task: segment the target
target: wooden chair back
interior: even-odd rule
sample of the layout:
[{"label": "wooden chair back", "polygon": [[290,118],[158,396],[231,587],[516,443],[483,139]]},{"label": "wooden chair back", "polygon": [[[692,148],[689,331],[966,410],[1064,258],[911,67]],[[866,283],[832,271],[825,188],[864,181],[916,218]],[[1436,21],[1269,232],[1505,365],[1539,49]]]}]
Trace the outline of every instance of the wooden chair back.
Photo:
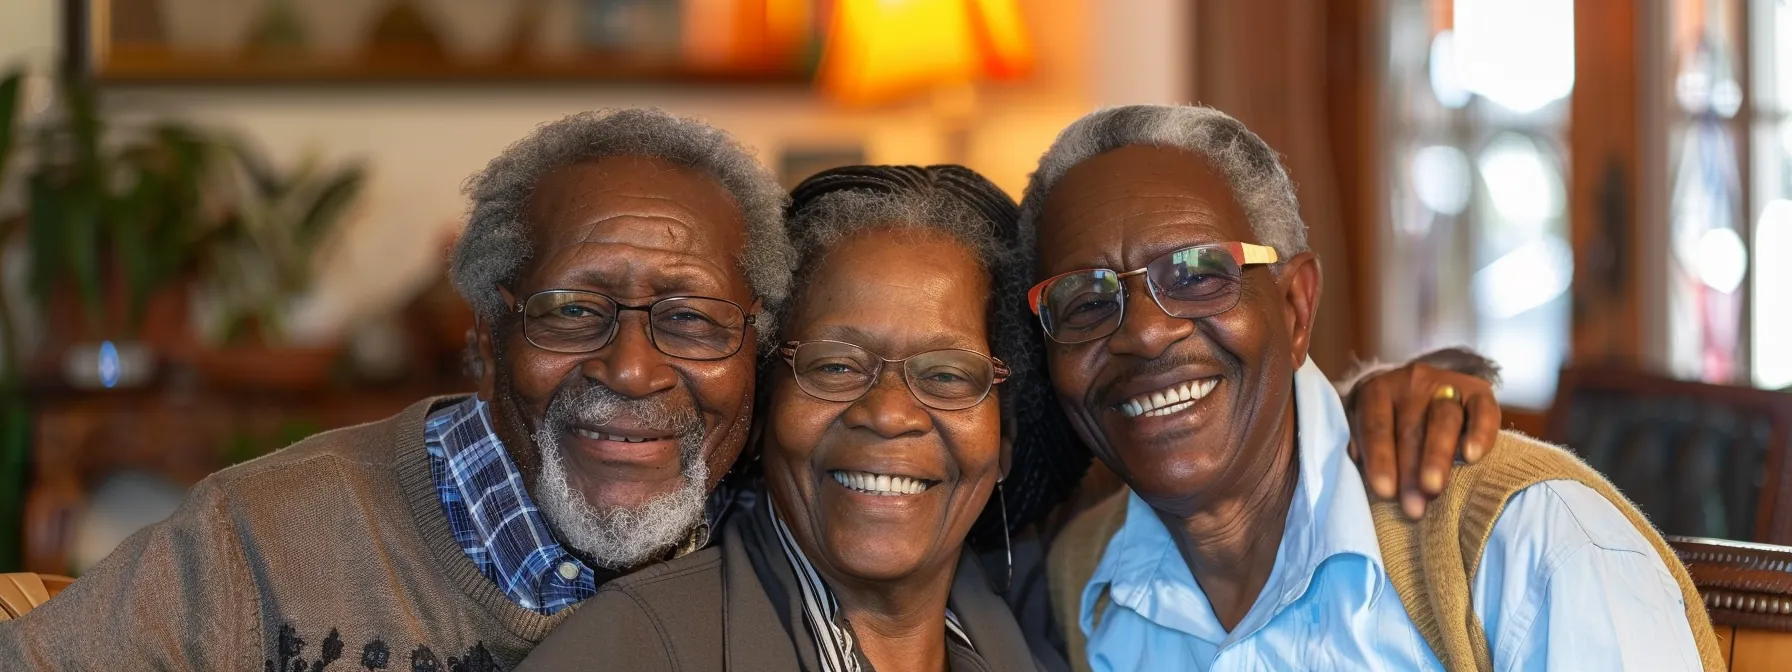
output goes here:
[{"label": "wooden chair back", "polygon": [[1792,661],[1792,547],[1699,538],[1669,536],[1668,541],[1686,567],[1705,602],[1715,630],[1724,644],[1727,662],[1733,672],[1750,672],[1786,669],[1787,661]]},{"label": "wooden chair back", "polygon": [[67,577],[24,572],[20,573],[0,574],[0,621],[15,619],[46,602],[74,581]]},{"label": "wooden chair back", "polygon": [[1685,382],[1630,370],[1584,367],[1564,370],[1543,438],[1569,447],[1612,480],[1666,534],[1792,545],[1792,463],[1786,457],[1792,445],[1792,393]]}]

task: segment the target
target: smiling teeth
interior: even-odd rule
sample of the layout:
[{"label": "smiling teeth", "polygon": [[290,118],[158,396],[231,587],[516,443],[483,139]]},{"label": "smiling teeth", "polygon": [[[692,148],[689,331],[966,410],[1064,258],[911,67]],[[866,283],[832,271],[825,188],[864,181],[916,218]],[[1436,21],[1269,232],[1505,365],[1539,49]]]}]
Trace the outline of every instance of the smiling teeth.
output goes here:
[{"label": "smiling teeth", "polygon": [[1136,396],[1122,403],[1119,407],[1127,417],[1132,418],[1141,416],[1158,417],[1172,414],[1191,407],[1195,402],[1203,398],[1217,386],[1218,378],[1208,378],[1182,383],[1172,387]]},{"label": "smiling teeth", "polygon": [[628,437],[591,431],[580,428],[574,428],[575,433],[583,437],[596,440],[603,440],[630,443],[638,443],[657,440],[657,438],[647,437]]},{"label": "smiling teeth", "polygon": [[927,481],[901,476],[851,471],[830,471],[830,475],[844,487],[869,494],[889,496],[919,494],[931,487]]}]

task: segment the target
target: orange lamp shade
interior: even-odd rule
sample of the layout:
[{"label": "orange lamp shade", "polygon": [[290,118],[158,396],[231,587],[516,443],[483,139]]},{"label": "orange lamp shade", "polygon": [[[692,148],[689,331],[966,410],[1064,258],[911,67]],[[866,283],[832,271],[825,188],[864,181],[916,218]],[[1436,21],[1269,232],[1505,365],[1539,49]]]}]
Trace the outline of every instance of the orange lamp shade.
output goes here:
[{"label": "orange lamp shade", "polygon": [[848,105],[865,106],[889,102],[940,87],[986,79],[1016,79],[1031,71],[1033,57],[1017,0],[836,0],[817,78],[818,84],[831,98]]}]

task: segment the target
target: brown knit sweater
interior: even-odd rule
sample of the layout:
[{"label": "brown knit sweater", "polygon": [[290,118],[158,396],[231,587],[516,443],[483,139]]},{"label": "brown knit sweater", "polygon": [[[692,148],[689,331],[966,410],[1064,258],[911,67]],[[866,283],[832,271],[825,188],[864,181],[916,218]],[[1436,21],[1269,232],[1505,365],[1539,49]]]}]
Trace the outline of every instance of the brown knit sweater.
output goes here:
[{"label": "brown knit sweater", "polygon": [[[1521,490],[1543,481],[1570,480],[1582,483],[1610,501],[1651,542],[1682,590],[1685,612],[1706,671],[1727,669],[1699,593],[1676,555],[1641,513],[1595,470],[1565,450],[1513,432],[1502,432],[1495,448],[1476,464],[1456,467],[1444,493],[1429,506],[1421,522],[1408,521],[1394,502],[1374,502],[1371,507],[1376,533],[1389,578],[1413,622],[1442,663],[1451,671],[1494,672],[1487,637],[1471,606],[1473,579],[1493,528],[1509,499]],[[1123,490],[1072,520],[1053,544],[1048,571],[1054,612],[1065,634],[1073,668],[1087,671],[1086,638],[1080,630],[1080,599],[1110,540],[1125,522],[1127,491]]]},{"label": "brown knit sweater", "polygon": [[193,488],[173,517],[139,532],[53,600],[18,620],[0,623],[0,671],[132,669],[310,671],[371,669],[480,672],[513,668],[571,609],[547,617],[512,604],[457,546],[436,492],[424,443],[424,421],[431,408],[455,399],[424,399],[391,419],[317,435],[266,457],[215,473]]}]

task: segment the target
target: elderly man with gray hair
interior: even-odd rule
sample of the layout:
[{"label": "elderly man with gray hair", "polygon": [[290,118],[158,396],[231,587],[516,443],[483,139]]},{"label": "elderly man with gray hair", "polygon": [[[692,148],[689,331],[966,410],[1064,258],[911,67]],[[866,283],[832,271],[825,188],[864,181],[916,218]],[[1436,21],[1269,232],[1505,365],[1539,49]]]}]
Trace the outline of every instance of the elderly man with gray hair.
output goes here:
[{"label": "elderly man with gray hair", "polygon": [[1472,670],[1721,670],[1723,662],[1699,596],[1679,561],[1641,514],[1598,474],[1560,448],[1506,432],[1482,461],[1462,469],[1417,523],[1369,499],[1345,453],[1351,434],[1339,396],[1307,355],[1322,287],[1318,258],[1309,250],[1293,187],[1274,152],[1239,121],[1202,107],[1136,106],[1099,111],[1066,128],[1042,160],[1025,196],[1021,227],[1036,239],[1036,282],[1028,298],[1046,333],[1048,364],[1059,401],[1091,450],[1131,488],[1080,517],[1057,539],[1050,562],[1054,606],[1081,670],[1433,669]]},{"label": "elderly man with gray hair", "polygon": [[736,460],[751,427],[756,359],[789,288],[791,248],[781,220],[786,195],[766,169],[725,133],[702,123],[647,109],[578,114],[543,126],[496,158],[466,186],[473,204],[449,273],[477,315],[478,394],[422,400],[388,420],[317,435],[269,456],[221,471],[199,483],[172,517],[137,534],[60,595],[18,620],[0,623],[0,670],[97,669],[488,671],[513,668],[570,610],[612,576],[701,547],[720,508],[706,506],[707,495]]},{"label": "elderly man with gray hair", "polygon": [[[719,129],[654,110],[628,109],[574,115],[541,127],[503,152],[466,185],[473,204],[449,274],[477,317],[477,394],[422,400],[388,420],[319,434],[271,455],[215,473],[195,486],[173,517],[138,533],[56,598],[17,620],[0,622],[0,669],[382,670],[482,671],[512,668],[579,603],[613,578],[705,547],[732,502],[719,484],[747,443],[753,421],[756,363],[777,330],[773,322],[790,291],[793,253],[783,221],[786,194],[751,154]],[[1367,405],[1384,411],[1408,395],[1402,384],[1426,366],[1372,380],[1386,393]],[[1394,440],[1368,441],[1371,474],[1394,481]]]}]

